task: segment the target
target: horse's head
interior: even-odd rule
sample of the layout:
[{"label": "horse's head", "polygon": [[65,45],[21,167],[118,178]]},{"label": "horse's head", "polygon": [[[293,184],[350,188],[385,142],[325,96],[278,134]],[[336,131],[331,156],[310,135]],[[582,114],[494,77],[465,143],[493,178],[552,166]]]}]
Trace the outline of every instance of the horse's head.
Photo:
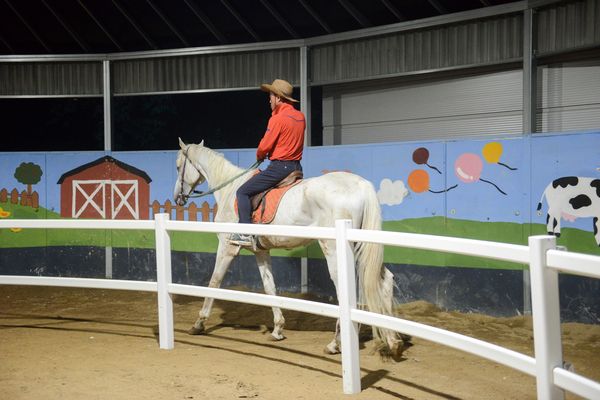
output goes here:
[{"label": "horse's head", "polygon": [[174,191],[174,199],[177,205],[181,206],[185,205],[190,195],[194,190],[196,186],[204,182],[206,178],[202,172],[193,158],[195,154],[194,147],[203,147],[203,141],[197,145],[187,145],[179,138],[180,149],[177,154],[176,165],[178,173],[178,177],[175,184]]}]

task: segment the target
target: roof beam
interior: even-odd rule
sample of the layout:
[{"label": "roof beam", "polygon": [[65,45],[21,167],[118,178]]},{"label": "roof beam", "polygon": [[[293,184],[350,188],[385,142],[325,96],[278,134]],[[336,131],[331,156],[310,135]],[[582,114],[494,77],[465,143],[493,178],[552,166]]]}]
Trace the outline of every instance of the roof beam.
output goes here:
[{"label": "roof beam", "polygon": [[360,24],[362,28],[372,27],[372,23],[361,13],[347,0],[337,0],[347,12]]},{"label": "roof beam", "polygon": [[119,4],[117,0],[112,0],[112,1],[115,6],[119,11],[128,21],[140,35],[146,42],[149,46],[156,50],[158,47],[144,32],[138,24],[134,21],[132,17],[130,17],[120,4]]},{"label": "roof beam", "polygon": [[429,3],[441,14],[446,14],[448,13],[445,7],[437,0],[428,0]]},{"label": "roof beam", "polygon": [[151,0],[146,0],[146,1],[155,12],[169,28],[179,39],[186,47],[190,47],[189,43],[188,42],[179,32],[174,26],[165,16],[156,6]]},{"label": "roof beam", "polygon": [[103,32],[109,39],[117,48],[120,51],[124,51],[120,44],[112,37],[108,31],[93,14],[81,1],[82,0],[76,0],[79,4],[90,17]]},{"label": "roof beam", "polygon": [[333,33],[333,30],[331,28],[317,13],[305,0],[298,0],[301,4],[306,10],[319,24],[325,31],[329,34]]},{"label": "roof beam", "polygon": [[205,26],[220,43],[221,44],[226,44],[229,42],[226,38],[216,27],[197,5],[190,0],[183,0],[196,16]]},{"label": "roof beam", "polygon": [[238,21],[254,39],[256,42],[260,42],[261,40],[260,36],[255,32],[252,28],[242,17],[232,6],[229,2],[228,0],[221,0],[221,2],[228,10]]},{"label": "roof beam", "polygon": [[268,1],[269,0],[260,0],[263,5],[275,18],[285,29],[293,38],[298,39],[300,38],[300,36],[287,22]]},{"label": "roof beam", "polygon": [[381,1],[386,8],[401,22],[407,20],[407,18],[399,12],[395,6],[388,0],[381,0]]},{"label": "roof beam", "polygon": [[24,25],[35,38],[44,48],[48,53],[52,53],[51,49],[49,47],[44,41],[30,25],[12,4],[9,0],[4,0],[7,5]]},{"label": "roof beam", "polygon": [[1,43],[8,49],[10,53],[15,53],[15,52],[11,45],[6,41],[4,37],[0,34],[0,43]]},{"label": "roof beam", "polygon": [[79,46],[84,52],[90,52],[89,46],[73,32],[73,31],[67,24],[49,4],[45,0],[41,0],[44,5],[56,19],[67,32]]}]

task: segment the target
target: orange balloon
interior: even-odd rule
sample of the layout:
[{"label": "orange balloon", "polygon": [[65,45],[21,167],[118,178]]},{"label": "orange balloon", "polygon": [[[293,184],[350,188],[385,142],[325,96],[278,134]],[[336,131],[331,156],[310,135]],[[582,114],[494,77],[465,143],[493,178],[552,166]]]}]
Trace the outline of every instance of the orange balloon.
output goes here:
[{"label": "orange balloon", "polygon": [[411,172],[408,177],[408,186],[416,193],[421,193],[425,191],[429,190],[429,176],[426,170],[418,169]]}]

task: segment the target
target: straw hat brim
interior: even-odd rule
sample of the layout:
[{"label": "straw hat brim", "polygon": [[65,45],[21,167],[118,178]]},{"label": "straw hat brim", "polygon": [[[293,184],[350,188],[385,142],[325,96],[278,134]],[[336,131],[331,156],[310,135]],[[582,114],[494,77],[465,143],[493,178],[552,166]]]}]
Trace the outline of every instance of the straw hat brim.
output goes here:
[{"label": "straw hat brim", "polygon": [[288,96],[282,92],[277,88],[270,84],[261,84],[261,90],[268,93],[272,93],[276,95],[286,99],[292,102],[299,102],[299,101],[289,96]]}]

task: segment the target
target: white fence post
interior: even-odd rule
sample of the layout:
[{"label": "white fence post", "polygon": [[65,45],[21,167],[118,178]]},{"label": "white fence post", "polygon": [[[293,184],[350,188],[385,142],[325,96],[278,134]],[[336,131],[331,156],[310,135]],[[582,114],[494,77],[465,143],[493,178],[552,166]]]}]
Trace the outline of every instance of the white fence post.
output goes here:
[{"label": "white fence post", "polygon": [[343,390],[345,394],[356,394],[361,392],[361,385],[358,334],[359,332],[358,323],[351,321],[351,310],[357,308],[356,291],[355,264],[354,255],[347,238],[347,234],[346,230],[351,227],[351,220],[336,220],[336,241],[337,263],[337,291],[340,315],[340,329],[342,368],[343,372]]},{"label": "white fence post", "polygon": [[171,296],[168,290],[168,285],[172,282],[171,265],[171,252],[170,237],[168,232],[165,227],[165,223],[169,220],[169,214],[161,213],[155,215],[156,258],[157,276],[158,317],[159,319],[159,343],[161,349],[174,349],[174,343],[173,305]]},{"label": "white fence post", "polygon": [[563,390],[554,385],[553,370],[557,367],[562,368],[562,352],[558,282],[558,271],[547,267],[547,250],[556,248],[556,238],[552,236],[533,236],[529,238],[530,258],[530,266],[534,345],[536,364],[537,392],[537,398],[552,400],[565,399]]}]

